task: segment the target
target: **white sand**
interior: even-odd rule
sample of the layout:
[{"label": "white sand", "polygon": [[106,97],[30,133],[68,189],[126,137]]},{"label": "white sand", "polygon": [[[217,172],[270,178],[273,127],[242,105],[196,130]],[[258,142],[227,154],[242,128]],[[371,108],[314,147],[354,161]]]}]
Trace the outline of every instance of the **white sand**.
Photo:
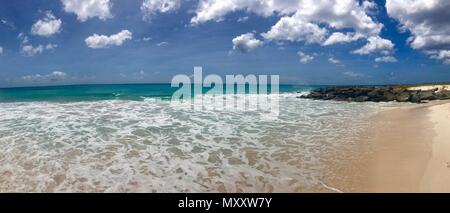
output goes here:
[{"label": "white sand", "polygon": [[407,88],[410,90],[423,90],[421,91],[436,90],[441,91],[443,90],[450,91],[450,85],[431,85],[427,86],[420,86]]},{"label": "white sand", "polygon": [[425,192],[450,192],[450,104],[444,104],[430,107],[431,113],[430,111],[429,116],[434,125],[434,127],[436,134],[433,141],[431,158],[428,162],[427,168],[421,182],[420,191]]},{"label": "white sand", "polygon": [[357,161],[349,165],[354,168],[359,168],[350,174],[342,174],[350,177],[345,185],[337,185],[346,192],[450,192],[450,101],[438,101],[427,104],[410,107],[401,107],[397,109],[385,111],[376,116],[374,128],[367,133],[370,143],[370,152]]}]

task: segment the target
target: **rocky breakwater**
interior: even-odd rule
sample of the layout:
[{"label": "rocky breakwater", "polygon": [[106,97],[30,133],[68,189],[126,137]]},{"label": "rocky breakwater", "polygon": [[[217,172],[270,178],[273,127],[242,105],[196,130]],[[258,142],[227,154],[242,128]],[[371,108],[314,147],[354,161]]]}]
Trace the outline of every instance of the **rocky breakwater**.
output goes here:
[{"label": "rocky breakwater", "polygon": [[336,101],[359,102],[390,102],[394,101],[401,102],[421,103],[436,100],[450,100],[450,90],[434,88],[436,89],[423,90],[405,86],[389,87],[343,87],[323,88],[312,91],[309,94],[300,96],[300,98],[319,100],[332,100]]}]

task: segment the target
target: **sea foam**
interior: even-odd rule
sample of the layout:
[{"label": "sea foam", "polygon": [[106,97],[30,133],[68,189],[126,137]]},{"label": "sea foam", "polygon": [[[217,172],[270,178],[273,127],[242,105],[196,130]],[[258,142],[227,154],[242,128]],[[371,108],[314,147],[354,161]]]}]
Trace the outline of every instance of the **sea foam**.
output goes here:
[{"label": "sea foam", "polygon": [[387,104],[361,103],[344,103],[304,100],[296,98],[297,94],[281,94],[279,117],[275,120],[261,119],[260,112],[197,110],[172,106],[168,100],[150,99],[143,101],[129,101],[119,100],[63,103],[49,102],[0,103],[0,192],[299,192],[320,190],[324,176],[330,175],[325,162],[334,160],[329,156],[347,146],[351,146],[363,130],[370,124],[367,118],[375,112],[383,108]]}]

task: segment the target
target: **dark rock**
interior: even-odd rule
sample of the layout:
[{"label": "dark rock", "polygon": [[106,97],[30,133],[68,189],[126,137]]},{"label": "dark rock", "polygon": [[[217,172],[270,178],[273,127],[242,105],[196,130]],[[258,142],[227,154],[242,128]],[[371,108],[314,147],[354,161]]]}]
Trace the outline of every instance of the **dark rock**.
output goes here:
[{"label": "dark rock", "polygon": [[446,100],[450,99],[450,91],[441,91],[436,93],[436,97],[441,100]]},{"label": "dark rock", "polygon": [[422,102],[420,96],[417,94],[412,94],[410,98],[410,101],[414,103],[421,103]]},{"label": "dark rock", "polygon": [[326,94],[324,98],[324,100],[331,100],[335,98],[336,96],[332,93],[330,94]]},{"label": "dark rock", "polygon": [[392,101],[405,102],[422,103],[425,99],[425,101],[432,100],[445,100],[450,99],[450,91],[439,91],[435,90],[423,91],[411,91],[403,87],[336,87],[332,88],[326,88],[318,89],[313,91],[309,94],[300,98],[306,98],[318,100],[332,100],[337,101],[360,102],[365,102],[369,101],[376,102],[387,102]]},{"label": "dark rock", "polygon": [[402,88],[392,88],[391,91],[396,94],[402,93],[406,91],[406,89]]},{"label": "dark rock", "polygon": [[308,96],[312,98],[319,98],[323,96],[323,94],[319,92],[315,91],[312,91]]},{"label": "dark rock", "polygon": [[381,89],[377,88],[374,89],[368,93],[368,96],[371,98],[380,98],[383,94],[384,93]]},{"label": "dark rock", "polygon": [[421,91],[420,90],[419,95],[422,100],[435,100],[438,98],[435,96],[435,92],[433,91]]},{"label": "dark rock", "polygon": [[406,102],[410,100],[410,93],[406,91],[399,93],[396,95],[396,100],[399,102]]},{"label": "dark rock", "polygon": [[389,101],[387,102],[393,101],[397,99],[395,94],[394,93],[390,91],[386,91],[385,93],[384,91],[383,97],[384,101]]},{"label": "dark rock", "polygon": [[365,102],[371,99],[367,96],[359,96],[354,99],[356,102]]}]

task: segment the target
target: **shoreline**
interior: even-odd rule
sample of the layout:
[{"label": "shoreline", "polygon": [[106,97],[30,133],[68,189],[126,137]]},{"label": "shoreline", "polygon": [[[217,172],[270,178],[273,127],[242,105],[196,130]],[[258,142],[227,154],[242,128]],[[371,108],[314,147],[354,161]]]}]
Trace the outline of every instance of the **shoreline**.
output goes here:
[{"label": "shoreline", "polygon": [[341,176],[349,178],[346,182],[336,183],[346,192],[374,192],[378,193],[405,192],[450,192],[450,145],[450,101],[436,101],[421,105],[400,107],[383,111],[373,117],[373,126],[364,133],[365,137],[361,139],[361,146],[369,152],[361,154],[358,160],[353,161],[347,165],[349,169]]}]

